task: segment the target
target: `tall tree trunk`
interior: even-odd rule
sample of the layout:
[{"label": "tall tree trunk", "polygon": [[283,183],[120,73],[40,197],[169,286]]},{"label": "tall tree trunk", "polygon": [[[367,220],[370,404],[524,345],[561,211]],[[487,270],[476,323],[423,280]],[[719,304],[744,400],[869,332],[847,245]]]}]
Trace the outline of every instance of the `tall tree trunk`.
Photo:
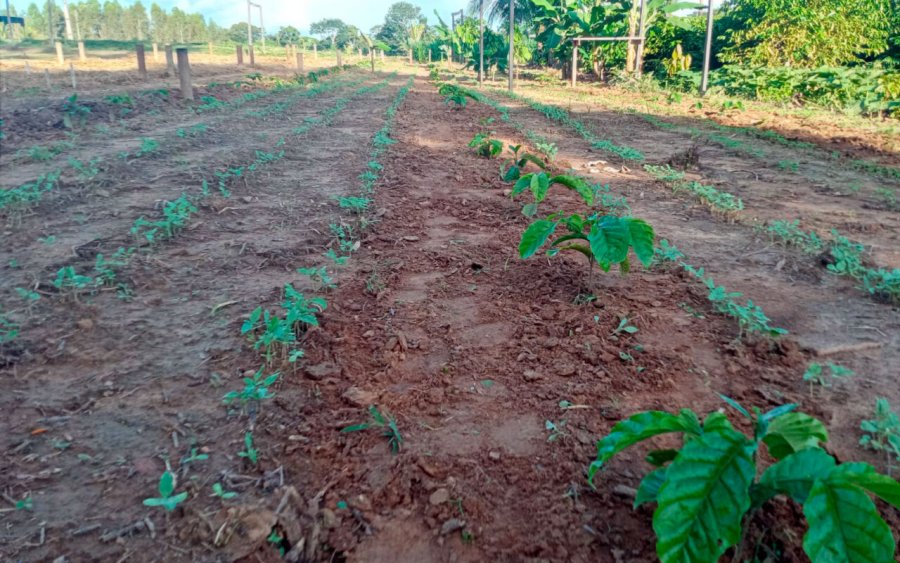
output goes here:
[{"label": "tall tree trunk", "polygon": [[68,41],[73,41],[73,34],[69,11],[68,2],[67,0],[63,0],[63,11],[65,26],[66,37]]}]

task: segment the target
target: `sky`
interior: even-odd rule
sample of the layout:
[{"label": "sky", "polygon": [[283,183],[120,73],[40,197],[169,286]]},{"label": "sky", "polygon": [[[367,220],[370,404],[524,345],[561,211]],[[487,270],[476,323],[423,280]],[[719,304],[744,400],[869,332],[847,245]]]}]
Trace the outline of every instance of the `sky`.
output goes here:
[{"label": "sky", "polygon": [[[397,0],[252,0],[262,5],[264,25],[267,31],[275,32],[281,26],[291,25],[300,29],[303,34],[307,34],[310,23],[326,18],[338,18],[365,31],[382,23],[388,7]],[[191,12],[199,12],[225,28],[240,21],[246,21],[247,13],[246,0],[154,0],[161,6],[168,10],[175,7]],[[447,22],[450,12],[464,8],[468,0],[407,0],[422,8],[423,14],[427,16],[430,23],[437,23],[434,14],[435,8]],[[120,1],[123,5],[134,3],[129,0]],[[256,25],[257,10],[254,9],[254,25]],[[149,6],[152,0],[144,0],[145,7]]]}]

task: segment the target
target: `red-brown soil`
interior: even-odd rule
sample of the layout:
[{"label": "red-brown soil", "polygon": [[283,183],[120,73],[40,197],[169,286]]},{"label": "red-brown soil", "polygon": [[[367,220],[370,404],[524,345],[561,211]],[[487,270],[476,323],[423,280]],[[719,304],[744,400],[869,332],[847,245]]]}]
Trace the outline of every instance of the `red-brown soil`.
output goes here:
[{"label": "red-brown soil", "polygon": [[[883,468],[883,459],[857,447],[859,420],[870,415],[876,395],[900,405],[900,320],[895,310],[823,271],[813,260],[758,236],[747,221],[726,222],[635,170],[589,172],[584,164],[602,157],[578,136],[513,103],[512,119],[558,143],[560,168],[569,166],[627,196],[634,216],[642,217],[732,291],[742,291],[792,334],[777,341],[738,342],[735,322],[712,311],[698,282],[666,267],[589,276],[581,257],[518,259],[516,247],[527,222],[497,175],[499,161],[480,158],[466,144],[496,112],[475,102],[459,112],[446,106],[430,84],[419,79],[397,114],[367,228],[349,264],[336,268],[321,257],[331,241],[329,223],[353,223],[332,198],[356,194],[374,135],[403,79],[352,72],[367,84],[387,79],[388,87],[350,100],[330,125],[293,138],[290,130],[358,87],[349,84],[293,104],[281,114],[255,119],[240,111],[206,137],[105,172],[103,194],[80,189],[51,200],[6,229],[0,254],[3,310],[20,309],[13,287],[46,284],[62,264],[90,264],[95,254],[129,243],[129,225],[198,182],[202,172],[251,159],[254,150],[287,136],[284,158],[235,186],[232,198],[209,197],[191,225],[175,239],[142,252],[126,271],[136,290],[129,303],[108,292],[75,300],[49,292],[21,318],[24,330],[0,374],[3,448],[0,488],[9,502],[31,495],[34,510],[1,512],[0,553],[11,559],[89,561],[279,560],[277,546],[265,540],[274,530],[299,561],[654,561],[651,508],[631,509],[633,489],[648,467],[639,448],[623,453],[589,488],[585,475],[598,439],[618,420],[638,410],[692,408],[702,413],[724,407],[718,392],[762,409],[792,401],[825,421],[833,435],[828,448],[843,460],[862,459]],[[249,418],[223,406],[220,398],[260,366],[260,357],[239,334],[242,322],[255,306],[277,307],[286,281],[309,294],[315,290],[294,269],[327,264],[338,280],[318,327],[306,333],[301,368],[284,366],[275,396]],[[802,515],[792,506],[776,504],[754,516],[742,554],[770,550],[786,561],[801,561]],[[577,114],[616,142],[641,148],[652,162],[665,162],[684,142],[613,113]],[[856,369],[858,376],[811,396],[800,375],[817,353]],[[152,495],[168,458],[190,498],[170,516],[141,505]],[[378,429],[344,434],[339,430],[366,420],[370,404],[394,416],[403,441],[395,456]],[[780,195],[757,183],[738,186],[750,213],[771,213]],[[249,424],[261,456],[258,467],[237,456]],[[704,177],[734,157],[703,147]],[[865,242],[886,247],[896,238],[896,222],[887,222]],[[505,143],[523,143],[520,133],[498,119],[488,127]],[[109,154],[154,132],[121,133],[105,150]],[[826,221],[828,198],[809,200],[811,221]],[[578,203],[569,194],[553,192],[547,205],[576,210]],[[241,495],[225,503],[208,495],[216,481]],[[874,341],[874,348],[837,354],[834,347]],[[185,112],[172,116],[166,127],[183,126],[198,116]],[[639,329],[635,334],[614,334],[622,316]],[[193,446],[210,459],[179,465]],[[813,195],[803,185],[792,185],[800,202]],[[882,510],[896,531],[900,517]],[[56,235],[52,246],[36,239]]]}]

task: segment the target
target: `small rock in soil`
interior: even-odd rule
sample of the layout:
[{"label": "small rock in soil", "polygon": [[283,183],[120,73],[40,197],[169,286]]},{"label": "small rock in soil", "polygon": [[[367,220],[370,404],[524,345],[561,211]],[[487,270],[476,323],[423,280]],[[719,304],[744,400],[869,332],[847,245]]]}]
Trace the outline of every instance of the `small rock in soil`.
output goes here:
[{"label": "small rock in soil", "polygon": [[539,380],[542,378],[542,375],[538,372],[534,370],[527,370],[522,374],[525,381],[531,382]]},{"label": "small rock in soil", "polygon": [[500,460],[501,456],[500,452],[492,451],[490,452],[489,453],[489,458],[492,460],[496,461]]},{"label": "small rock in soil", "polygon": [[616,494],[624,497],[635,498],[637,494],[637,490],[631,487],[624,485],[619,484],[613,487],[613,492]]},{"label": "small rock in soil", "polygon": [[444,488],[435,490],[430,496],[429,501],[431,505],[436,506],[444,503],[448,501],[450,497],[450,494],[448,490]]},{"label": "small rock in soil", "polygon": [[340,374],[340,368],[332,362],[324,362],[305,368],[305,373],[308,378],[318,381],[328,377],[338,377]]},{"label": "small rock in soil", "polygon": [[444,522],[441,528],[440,535],[447,535],[463,528],[466,526],[466,522],[462,520],[455,518],[451,518]]},{"label": "small rock in soil", "polygon": [[341,395],[342,397],[351,404],[358,407],[363,408],[373,404],[377,401],[377,393],[369,391],[365,391],[356,387],[351,387]]}]

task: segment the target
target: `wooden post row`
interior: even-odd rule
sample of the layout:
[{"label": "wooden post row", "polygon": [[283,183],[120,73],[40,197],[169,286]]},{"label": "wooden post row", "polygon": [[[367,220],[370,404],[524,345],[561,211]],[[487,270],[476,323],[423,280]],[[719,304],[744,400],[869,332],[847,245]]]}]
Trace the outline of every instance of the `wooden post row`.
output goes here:
[{"label": "wooden post row", "polygon": [[249,45],[248,49],[249,55],[250,66],[255,66],[255,60],[254,47],[253,45]]},{"label": "wooden post row", "polygon": [[56,51],[58,63],[60,65],[64,65],[64,60],[63,47],[61,41],[56,41],[55,44]]},{"label": "wooden post row", "polygon": [[191,77],[191,73],[188,56],[188,48],[177,48],[178,70],[180,82],[180,86],[183,98],[187,100],[194,100],[194,95]]},{"label": "wooden post row", "polygon": [[83,41],[78,41],[78,45],[79,59],[82,62],[86,60],[86,52],[85,48],[84,43]]},{"label": "wooden post row", "polygon": [[304,71],[304,54],[301,52],[297,52],[296,55],[296,65],[298,72],[302,74]]},{"label": "wooden post row", "polygon": [[174,75],[176,70],[175,65],[173,54],[173,49],[171,45],[165,45],[165,55],[167,68],[166,72],[168,76]]},{"label": "wooden post row", "polygon": [[138,72],[142,80],[147,80],[147,71],[145,57],[145,49],[143,44],[139,43],[135,45],[137,60]]},{"label": "wooden post row", "polygon": [[236,53],[237,65],[239,66],[243,66],[244,62],[243,57],[243,45],[239,44],[237,45],[236,46]]}]

